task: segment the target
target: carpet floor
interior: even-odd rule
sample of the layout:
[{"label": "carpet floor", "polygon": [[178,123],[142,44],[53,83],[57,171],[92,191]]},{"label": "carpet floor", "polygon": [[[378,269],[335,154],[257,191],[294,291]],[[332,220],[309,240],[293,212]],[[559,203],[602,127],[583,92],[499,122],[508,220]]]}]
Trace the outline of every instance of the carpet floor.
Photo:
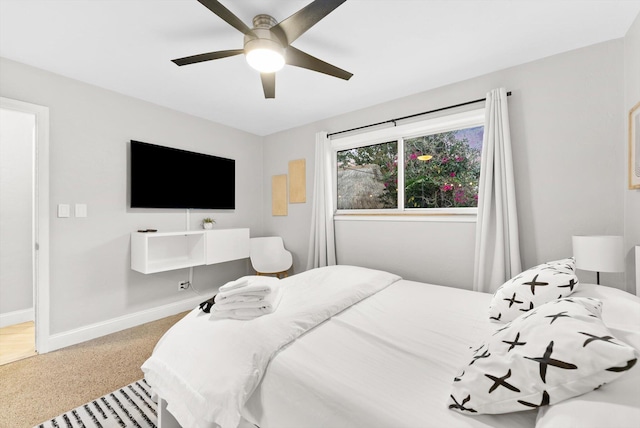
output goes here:
[{"label": "carpet floor", "polygon": [[173,325],[186,314],[186,312],[45,354],[38,355],[22,360],[0,366],[0,428],[30,428],[54,417],[121,388],[142,378],[143,374],[139,367],[149,356],[160,337]]}]

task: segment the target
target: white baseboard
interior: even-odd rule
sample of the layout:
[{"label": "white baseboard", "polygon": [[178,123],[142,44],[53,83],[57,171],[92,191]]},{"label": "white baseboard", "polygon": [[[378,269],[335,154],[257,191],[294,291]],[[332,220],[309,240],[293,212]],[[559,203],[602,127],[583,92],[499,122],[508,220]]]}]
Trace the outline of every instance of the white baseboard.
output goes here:
[{"label": "white baseboard", "polygon": [[0,328],[16,324],[18,324],[35,320],[34,312],[34,308],[29,308],[27,309],[21,310],[0,314]]},{"label": "white baseboard", "polygon": [[195,308],[198,304],[205,300],[202,296],[197,296],[189,299],[145,310],[113,319],[97,323],[60,333],[50,335],[48,339],[46,348],[48,352],[83,342],[139,325],[156,320]]}]

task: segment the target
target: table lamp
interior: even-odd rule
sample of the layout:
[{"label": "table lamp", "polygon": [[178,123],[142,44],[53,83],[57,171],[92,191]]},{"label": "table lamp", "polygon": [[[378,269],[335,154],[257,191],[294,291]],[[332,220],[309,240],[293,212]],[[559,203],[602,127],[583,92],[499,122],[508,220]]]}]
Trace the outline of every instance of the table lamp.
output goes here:
[{"label": "table lamp", "polygon": [[576,262],[576,269],[593,271],[597,271],[597,284],[599,284],[600,272],[624,272],[623,245],[623,236],[601,236],[572,236],[573,252]]}]

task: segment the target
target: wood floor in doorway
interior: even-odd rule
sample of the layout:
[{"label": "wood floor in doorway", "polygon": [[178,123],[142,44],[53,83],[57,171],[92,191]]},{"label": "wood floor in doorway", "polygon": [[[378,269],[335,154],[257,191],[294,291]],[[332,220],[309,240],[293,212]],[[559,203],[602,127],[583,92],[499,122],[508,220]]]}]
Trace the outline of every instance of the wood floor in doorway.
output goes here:
[{"label": "wood floor in doorway", "polygon": [[0,365],[6,364],[18,360],[36,355],[35,346],[35,325],[33,321],[23,323],[0,328]]}]

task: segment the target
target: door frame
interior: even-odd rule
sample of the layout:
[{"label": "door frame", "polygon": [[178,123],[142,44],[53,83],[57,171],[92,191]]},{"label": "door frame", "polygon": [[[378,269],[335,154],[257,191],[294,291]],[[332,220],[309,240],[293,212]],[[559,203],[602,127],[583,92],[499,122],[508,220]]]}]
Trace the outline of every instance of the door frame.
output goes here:
[{"label": "door frame", "polygon": [[34,251],[33,266],[35,333],[35,343],[36,351],[41,354],[49,351],[50,323],[50,307],[49,234],[50,230],[49,203],[49,108],[47,107],[4,97],[0,97],[0,108],[31,114],[35,115],[34,156],[33,170],[34,176],[34,211],[33,239]]}]

